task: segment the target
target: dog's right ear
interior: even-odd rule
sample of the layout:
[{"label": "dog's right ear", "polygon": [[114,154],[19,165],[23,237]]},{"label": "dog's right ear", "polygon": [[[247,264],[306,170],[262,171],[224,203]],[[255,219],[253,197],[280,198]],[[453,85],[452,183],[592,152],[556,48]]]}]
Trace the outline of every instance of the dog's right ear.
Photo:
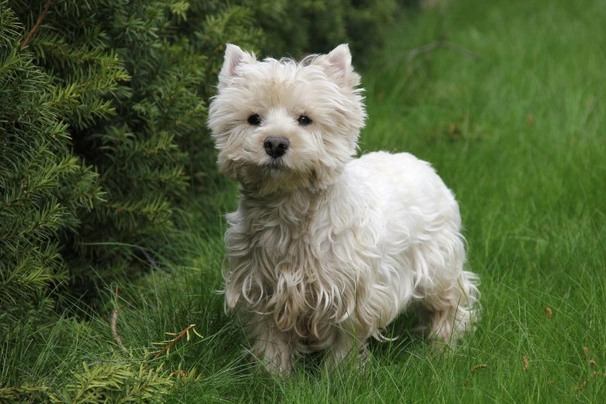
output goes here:
[{"label": "dog's right ear", "polygon": [[360,76],[354,72],[352,65],[352,58],[348,44],[341,44],[326,55],[319,55],[311,61],[311,65],[316,65],[322,68],[326,74],[328,78],[332,79],[335,83],[341,87],[348,87],[353,88],[360,84]]},{"label": "dog's right ear", "polygon": [[226,85],[233,77],[237,77],[239,75],[238,68],[243,64],[250,64],[256,62],[254,54],[246,52],[236,45],[231,44],[227,44],[224,59],[224,63],[219,74],[219,85]]}]

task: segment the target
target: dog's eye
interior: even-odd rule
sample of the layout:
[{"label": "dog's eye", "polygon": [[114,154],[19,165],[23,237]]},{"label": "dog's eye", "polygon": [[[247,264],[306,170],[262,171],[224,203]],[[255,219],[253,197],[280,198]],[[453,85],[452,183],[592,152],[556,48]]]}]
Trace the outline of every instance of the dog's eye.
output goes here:
[{"label": "dog's eye", "polygon": [[304,115],[301,115],[297,120],[300,125],[305,126],[306,126],[312,123],[312,120],[308,117]]},{"label": "dog's eye", "polygon": [[251,125],[257,126],[261,124],[261,117],[257,114],[253,114],[248,117],[247,122]]}]

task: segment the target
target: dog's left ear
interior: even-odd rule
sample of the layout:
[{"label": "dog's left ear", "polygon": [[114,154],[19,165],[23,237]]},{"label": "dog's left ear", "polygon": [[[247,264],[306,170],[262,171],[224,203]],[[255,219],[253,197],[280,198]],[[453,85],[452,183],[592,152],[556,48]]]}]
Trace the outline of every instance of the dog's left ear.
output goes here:
[{"label": "dog's left ear", "polygon": [[354,72],[351,62],[352,62],[352,58],[348,44],[341,44],[327,54],[319,56],[312,61],[311,65],[318,65],[322,67],[328,77],[341,87],[356,87],[360,82],[360,76]]}]

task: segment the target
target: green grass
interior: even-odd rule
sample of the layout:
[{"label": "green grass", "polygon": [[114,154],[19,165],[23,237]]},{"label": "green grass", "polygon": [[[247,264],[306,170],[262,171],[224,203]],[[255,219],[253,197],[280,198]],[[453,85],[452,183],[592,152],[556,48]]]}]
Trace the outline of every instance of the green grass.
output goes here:
[{"label": "green grass", "polygon": [[[414,16],[404,16],[392,32],[383,57],[364,73],[369,119],[360,144],[363,152],[375,150],[408,151],[431,162],[459,198],[469,249],[469,268],[481,275],[483,314],[478,331],[447,357],[437,353],[420,341],[405,336],[406,319],[397,322],[390,332],[404,334],[397,342],[371,344],[372,357],[363,374],[354,369],[330,373],[312,366],[284,380],[269,377],[248,363],[243,351],[245,338],[237,322],[223,315],[222,297],[212,291],[221,288],[223,213],[235,207],[235,188],[219,190],[211,197],[191,204],[190,228],[184,228],[180,248],[185,256],[195,257],[190,264],[155,273],[136,285],[121,285],[117,298],[108,284],[105,310],[87,321],[65,318],[33,333],[25,330],[13,342],[1,343],[2,358],[10,358],[0,370],[0,398],[13,394],[13,399],[73,401],[75,397],[149,399],[173,403],[232,402],[302,403],[489,402],[602,402],[606,386],[606,107],[604,103],[606,91],[606,3],[600,0],[577,2],[555,0],[548,2],[455,0],[445,13],[430,10]],[[152,358],[165,344],[151,344],[174,338],[165,332],[178,332],[194,322],[202,338],[192,332],[174,345],[167,356]],[[119,308],[117,330],[128,353],[113,342],[108,315],[113,307]],[[452,45],[423,47],[441,39]]]}]

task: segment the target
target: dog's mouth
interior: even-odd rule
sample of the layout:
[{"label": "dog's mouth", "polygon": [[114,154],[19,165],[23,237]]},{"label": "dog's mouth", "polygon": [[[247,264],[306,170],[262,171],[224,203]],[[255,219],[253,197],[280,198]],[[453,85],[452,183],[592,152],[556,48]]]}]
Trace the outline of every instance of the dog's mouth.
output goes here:
[{"label": "dog's mouth", "polygon": [[271,160],[266,163],[263,167],[264,171],[268,174],[273,175],[279,174],[283,172],[288,170],[288,166],[284,163],[283,158],[272,158]]}]

